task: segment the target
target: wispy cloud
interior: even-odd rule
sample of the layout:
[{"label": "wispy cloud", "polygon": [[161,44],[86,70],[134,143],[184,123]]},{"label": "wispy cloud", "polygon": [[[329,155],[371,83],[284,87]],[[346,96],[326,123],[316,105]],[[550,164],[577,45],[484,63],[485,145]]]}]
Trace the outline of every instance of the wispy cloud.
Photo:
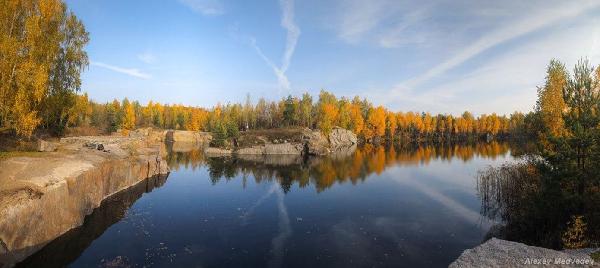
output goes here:
[{"label": "wispy cloud", "polygon": [[287,30],[286,46],[284,55],[283,57],[281,70],[284,74],[289,67],[290,63],[296,47],[300,33],[299,27],[295,24],[294,17],[294,4],[293,0],[279,0],[282,10],[282,15],[281,26]]},{"label": "wispy cloud", "polygon": [[396,176],[393,180],[404,185],[407,185],[416,190],[420,192],[428,197],[432,200],[437,202],[444,207],[453,212],[467,222],[474,225],[479,225],[482,229],[486,230],[494,224],[496,223],[482,217],[479,212],[470,209],[457,201],[451,197],[444,194],[417,180],[402,178],[397,178]]},{"label": "wispy cloud", "polygon": [[92,61],[90,64],[93,66],[95,66],[99,67],[113,71],[131,76],[144,79],[150,79],[151,75],[144,73],[137,69],[133,68],[125,68],[108,64],[105,63]]},{"label": "wispy cloud", "polygon": [[223,5],[221,1],[217,0],[179,0],[179,2],[187,6],[192,9],[192,10],[205,16],[215,16],[224,14],[225,10]]},{"label": "wispy cloud", "polygon": [[141,61],[148,64],[151,64],[156,62],[157,58],[153,53],[147,51],[143,53],[137,55],[137,58]]},{"label": "wispy cloud", "polygon": [[360,0],[347,0],[345,1],[340,1],[338,9],[340,10],[340,16],[337,21],[336,25],[336,29],[338,37],[347,42],[351,43],[355,43],[361,40],[363,36],[377,26],[387,17],[394,13],[394,6],[387,0],[375,0],[371,1],[367,4]]},{"label": "wispy cloud", "polygon": [[272,239],[271,244],[271,250],[272,258],[269,260],[268,267],[282,267],[283,260],[284,254],[284,248],[286,240],[292,235],[292,231],[288,214],[287,209],[284,202],[284,195],[283,191],[278,187],[275,193],[277,194],[278,216],[278,222],[279,232],[277,236]]},{"label": "wispy cloud", "polygon": [[414,27],[430,17],[430,6],[425,6],[423,7],[414,9],[401,17],[400,21],[397,23],[390,29],[383,31],[378,38],[379,40],[379,45],[385,48],[395,48],[402,45],[413,43],[424,43],[428,40],[427,36],[432,35],[431,30],[422,30],[409,32],[408,30]]},{"label": "wispy cloud", "polygon": [[600,2],[593,1],[587,2],[567,2],[561,6],[531,14],[520,20],[515,21],[484,35],[472,44],[461,50],[453,56],[421,74],[396,86],[396,90],[401,90],[406,87],[410,88],[418,85],[444,73],[449,70],[460,65],[470,59],[493,47],[544,28],[559,22],[573,18],[589,10],[600,6]]},{"label": "wispy cloud", "polygon": [[279,1],[282,11],[281,25],[287,32],[286,45],[282,60],[281,66],[278,66],[266,56],[257,44],[256,39],[251,37],[250,42],[251,46],[255,49],[258,54],[273,71],[277,78],[279,87],[287,91],[291,90],[291,84],[286,74],[291,62],[291,59],[294,53],[300,34],[300,29],[296,24],[294,20],[294,0],[281,0]]},{"label": "wispy cloud", "polygon": [[501,53],[478,65],[475,69],[456,74],[430,86],[400,87],[395,88],[391,96],[388,89],[372,95],[376,101],[390,105],[397,109],[420,110],[435,112],[450,112],[459,115],[463,110],[468,110],[477,114],[493,112],[507,114],[517,110],[525,112],[530,110],[535,102],[536,94],[535,86],[543,83],[545,68],[551,58],[556,58],[566,63],[569,68],[581,57],[589,57],[592,62],[600,62],[600,18],[587,18],[576,22],[568,27],[553,28],[550,34],[541,36],[515,46]]}]

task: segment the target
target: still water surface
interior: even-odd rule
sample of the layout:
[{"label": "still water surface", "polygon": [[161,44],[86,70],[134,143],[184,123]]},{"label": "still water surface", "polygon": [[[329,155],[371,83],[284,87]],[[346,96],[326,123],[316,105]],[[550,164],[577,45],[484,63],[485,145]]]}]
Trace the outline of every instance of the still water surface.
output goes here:
[{"label": "still water surface", "polygon": [[176,146],[167,158],[172,170],[168,177],[152,178],[112,197],[87,217],[84,225],[67,233],[21,264],[25,266],[120,267],[397,267],[445,267],[465,250],[481,243],[493,223],[480,216],[480,202],[477,195],[475,174],[482,168],[515,160],[515,151],[508,144],[492,142],[483,144],[460,146],[393,148],[364,146],[353,152],[322,158],[304,159],[292,156],[256,156],[233,158],[207,158],[198,150],[184,152]]}]

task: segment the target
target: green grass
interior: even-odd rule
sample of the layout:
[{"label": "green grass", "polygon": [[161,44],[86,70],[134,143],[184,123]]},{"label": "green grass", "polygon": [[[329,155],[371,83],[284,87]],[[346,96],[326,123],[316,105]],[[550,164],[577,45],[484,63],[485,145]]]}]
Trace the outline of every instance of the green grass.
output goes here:
[{"label": "green grass", "polygon": [[37,157],[41,155],[43,153],[38,152],[28,151],[12,151],[6,152],[0,151],[0,160],[3,160],[14,157]]},{"label": "green grass", "polygon": [[597,262],[600,262],[600,251],[596,251],[598,252],[595,252],[591,254],[590,255],[593,260]]}]

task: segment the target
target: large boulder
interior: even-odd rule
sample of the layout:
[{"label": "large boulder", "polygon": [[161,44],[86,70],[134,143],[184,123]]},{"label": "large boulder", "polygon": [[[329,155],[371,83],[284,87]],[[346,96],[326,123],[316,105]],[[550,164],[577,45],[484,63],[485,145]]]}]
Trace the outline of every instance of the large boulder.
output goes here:
[{"label": "large boulder", "polygon": [[292,143],[283,143],[281,144],[265,144],[264,149],[264,153],[268,155],[298,155],[302,154],[303,150],[303,148],[302,144]]},{"label": "large boulder", "polygon": [[40,140],[37,141],[37,150],[40,152],[52,152],[57,150],[57,144],[52,142],[45,141],[40,139]]},{"label": "large boulder", "polygon": [[303,139],[306,145],[307,149],[307,153],[311,155],[326,155],[330,153],[330,148],[328,139],[319,131],[313,131],[306,129],[303,134]]},{"label": "large boulder", "polygon": [[356,144],[357,142],[357,136],[351,131],[343,128],[337,127],[335,127],[331,132],[329,135],[329,141],[332,148],[347,147],[351,147],[351,146]]},{"label": "large boulder", "polygon": [[530,246],[520,243],[493,238],[486,242],[472,249],[468,249],[463,252],[458,259],[448,266],[452,268],[459,267],[531,267],[535,266],[552,267],[558,267],[573,266],[582,267],[593,266],[594,260],[589,256],[595,249],[587,249],[559,251],[538,247]]},{"label": "large boulder", "polygon": [[165,140],[168,142],[175,142],[198,143],[209,143],[212,139],[212,134],[205,132],[190,131],[174,130],[170,130],[165,132]]}]

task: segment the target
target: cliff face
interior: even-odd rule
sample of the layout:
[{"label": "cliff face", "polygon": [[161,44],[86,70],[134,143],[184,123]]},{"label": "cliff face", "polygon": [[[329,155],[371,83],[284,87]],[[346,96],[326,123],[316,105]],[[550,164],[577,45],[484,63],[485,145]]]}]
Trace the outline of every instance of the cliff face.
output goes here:
[{"label": "cliff face", "polygon": [[83,225],[70,230],[51,242],[43,248],[32,255],[18,265],[22,267],[64,267],[75,260],[99,237],[111,226],[124,218],[128,210],[144,193],[148,193],[164,185],[167,179],[167,175],[160,175],[151,177],[136,184],[105,199],[98,208],[94,209],[93,213],[87,216],[84,221]]},{"label": "cliff face", "polygon": [[169,142],[191,143],[196,144],[208,143],[212,140],[212,136],[210,133],[194,131],[171,130],[167,130],[165,134],[165,141]]},{"label": "cliff face", "polygon": [[161,144],[150,143],[140,138],[104,137],[81,137],[62,139],[57,152],[41,153],[33,157],[22,157],[10,158],[0,162],[0,266],[12,266],[35,252],[54,239],[72,229],[81,225],[86,215],[90,214],[105,199],[149,177],[168,173],[167,163],[162,159]]}]

